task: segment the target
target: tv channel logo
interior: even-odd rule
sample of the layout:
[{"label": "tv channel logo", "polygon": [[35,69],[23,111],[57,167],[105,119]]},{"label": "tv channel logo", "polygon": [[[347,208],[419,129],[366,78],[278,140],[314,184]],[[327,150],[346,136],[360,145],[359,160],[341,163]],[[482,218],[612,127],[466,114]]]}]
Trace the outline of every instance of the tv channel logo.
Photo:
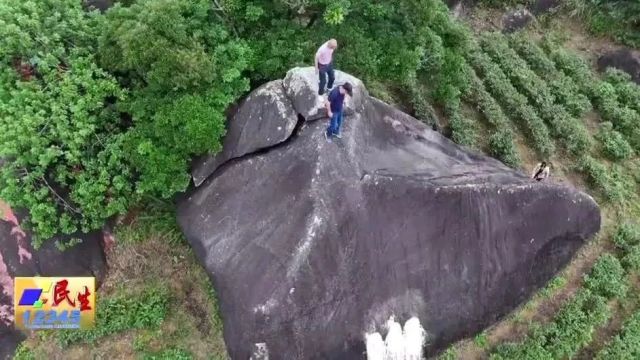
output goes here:
[{"label": "tv channel logo", "polygon": [[92,329],[95,324],[95,277],[16,277],[14,283],[14,308],[15,328],[21,330],[54,329]]}]

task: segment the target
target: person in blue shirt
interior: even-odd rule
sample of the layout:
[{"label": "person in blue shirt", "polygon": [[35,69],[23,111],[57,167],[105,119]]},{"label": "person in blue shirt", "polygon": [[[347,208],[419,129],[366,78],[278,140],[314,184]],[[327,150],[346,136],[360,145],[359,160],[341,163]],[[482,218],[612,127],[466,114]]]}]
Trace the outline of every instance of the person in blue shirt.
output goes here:
[{"label": "person in blue shirt", "polygon": [[328,95],[328,99],[325,104],[328,116],[331,120],[329,126],[324,135],[329,142],[332,136],[334,136],[341,139],[340,128],[342,123],[345,95],[352,96],[352,85],[348,82],[347,82],[333,89]]}]

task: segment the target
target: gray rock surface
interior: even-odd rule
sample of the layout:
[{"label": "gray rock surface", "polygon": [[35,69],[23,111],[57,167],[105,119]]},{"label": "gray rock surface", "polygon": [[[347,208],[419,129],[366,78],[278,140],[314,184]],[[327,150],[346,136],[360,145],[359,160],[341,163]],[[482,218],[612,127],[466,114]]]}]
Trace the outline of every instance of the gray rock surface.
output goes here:
[{"label": "gray rock surface", "polygon": [[195,185],[198,186],[221,165],[229,160],[279,143],[290,137],[298,120],[297,114],[289,101],[281,79],[265,84],[254,91],[246,98],[227,122],[227,133],[224,138],[222,151],[214,155],[209,154],[197,159],[194,163],[192,174]]},{"label": "gray rock surface", "polygon": [[597,64],[600,71],[604,71],[609,67],[617,68],[631,75],[633,81],[640,84],[640,51],[637,51],[629,49],[620,49],[614,51],[608,52],[604,54],[598,59]]},{"label": "gray rock surface", "polygon": [[[292,105],[298,114],[302,115],[307,121],[315,120],[326,117],[326,111],[322,103],[318,101],[318,77],[313,67],[298,68],[288,71],[283,83]],[[360,80],[350,75],[336,69],[334,87],[349,82],[353,85],[353,97],[347,99],[345,106],[345,115],[350,115],[355,112],[362,111],[363,105],[363,99],[368,96],[366,89]]]},{"label": "gray rock surface", "polygon": [[67,241],[71,236],[56,237],[48,241],[36,251],[31,245],[31,232],[22,229],[19,225],[25,214],[14,215],[13,211],[8,211],[4,216],[0,207],[0,359],[12,359],[15,348],[25,338],[22,333],[14,329],[13,320],[13,278],[20,276],[95,276],[98,284],[105,275],[106,266],[102,243],[102,232],[98,231],[88,234],[78,234],[74,236],[83,239],[83,243],[62,252],[55,247],[55,240]]},{"label": "gray rock surface", "polygon": [[554,11],[559,8],[562,4],[562,0],[535,0],[529,7],[532,13],[536,15],[540,15],[546,13]]},{"label": "gray rock surface", "polygon": [[[329,143],[323,136],[328,120],[308,122],[285,143],[227,164],[211,175],[200,187],[191,190],[179,201],[178,222],[211,277],[219,297],[227,347],[233,359],[263,358],[267,354],[273,359],[363,359],[365,334],[377,331],[384,335],[384,322],[392,316],[402,323],[417,316],[427,333],[426,354],[432,354],[458,339],[474,335],[518,306],[566,265],[577,249],[600,228],[600,209],[590,196],[554,182],[538,183],[493,159],[463,149],[407,115],[371,97],[363,96],[358,110],[344,118],[343,138]],[[297,110],[304,108],[315,87],[309,83],[307,89],[298,86],[289,97]],[[304,70],[292,70],[288,79],[304,78]],[[277,104],[264,104],[266,113]]]},{"label": "gray rock surface", "polygon": [[504,14],[502,20],[504,33],[511,33],[516,31],[525,27],[534,20],[534,16],[526,9],[518,9],[516,10],[510,11]]}]

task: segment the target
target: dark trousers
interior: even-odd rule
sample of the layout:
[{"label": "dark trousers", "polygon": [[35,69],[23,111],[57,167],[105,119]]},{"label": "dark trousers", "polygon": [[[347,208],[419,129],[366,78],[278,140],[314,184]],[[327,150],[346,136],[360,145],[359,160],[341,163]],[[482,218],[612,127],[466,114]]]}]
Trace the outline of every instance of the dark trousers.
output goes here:
[{"label": "dark trousers", "polygon": [[[318,64],[319,70],[319,95],[323,95],[325,91],[325,86],[326,84],[328,89],[332,88],[335,80],[334,71],[332,63],[324,65],[322,64]],[[328,84],[325,82],[328,75]]]},{"label": "dark trousers", "polygon": [[333,116],[332,116],[329,127],[327,129],[327,135],[329,136],[336,135],[340,133],[340,128],[342,123],[343,115],[343,110],[339,111],[333,112]]}]

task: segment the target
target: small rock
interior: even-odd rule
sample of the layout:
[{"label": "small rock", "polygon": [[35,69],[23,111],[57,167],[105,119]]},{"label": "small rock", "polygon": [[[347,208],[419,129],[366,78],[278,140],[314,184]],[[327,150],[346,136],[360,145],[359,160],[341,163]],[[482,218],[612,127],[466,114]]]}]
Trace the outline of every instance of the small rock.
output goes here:
[{"label": "small rock", "polygon": [[604,71],[609,67],[617,68],[631,75],[633,81],[640,84],[640,51],[637,51],[626,48],[605,53],[598,59],[597,63],[599,71]]},{"label": "small rock", "polygon": [[512,11],[508,12],[502,17],[503,29],[503,33],[511,33],[523,28],[527,26],[535,17],[526,9],[519,9]]}]

